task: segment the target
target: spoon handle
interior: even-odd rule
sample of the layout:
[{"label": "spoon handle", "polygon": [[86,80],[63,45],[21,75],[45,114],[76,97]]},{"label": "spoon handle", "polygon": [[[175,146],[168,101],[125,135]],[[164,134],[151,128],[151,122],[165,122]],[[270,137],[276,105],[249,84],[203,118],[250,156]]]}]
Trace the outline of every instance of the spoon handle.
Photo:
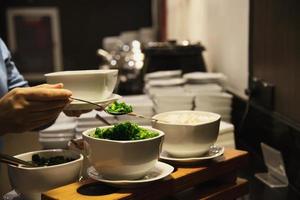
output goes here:
[{"label": "spoon handle", "polygon": [[94,105],[98,107],[103,110],[104,108],[104,107],[95,103],[85,100],[73,97],[70,97],[70,99],[79,101],[84,102],[89,104]]},{"label": "spoon handle", "polygon": [[96,118],[101,121],[105,123],[107,125],[111,125],[111,123],[110,123],[105,119],[98,114],[96,114]]},{"label": "spoon handle", "polygon": [[130,112],[132,113],[127,113],[128,115],[137,117],[150,120],[155,120],[150,117],[146,117],[142,115],[140,115],[136,113]]},{"label": "spoon handle", "polygon": [[3,160],[13,163],[18,164],[16,165],[21,164],[27,166],[34,167],[35,165],[29,162],[16,158],[12,156],[1,153],[0,154],[0,160],[3,161]]},{"label": "spoon handle", "polygon": [[17,166],[19,165],[19,163],[13,162],[13,161],[2,158],[0,158],[0,162],[12,165]]}]

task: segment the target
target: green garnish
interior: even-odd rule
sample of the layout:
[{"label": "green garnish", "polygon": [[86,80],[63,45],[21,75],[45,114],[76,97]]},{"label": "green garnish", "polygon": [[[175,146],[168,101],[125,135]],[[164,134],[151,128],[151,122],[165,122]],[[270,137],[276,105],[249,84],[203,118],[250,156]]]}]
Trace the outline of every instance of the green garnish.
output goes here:
[{"label": "green garnish", "polygon": [[120,102],[120,103],[116,101],[115,102],[109,105],[106,109],[107,112],[110,113],[115,113],[126,114],[132,112],[133,110],[131,105],[128,105],[124,102]]},{"label": "green garnish", "polygon": [[122,122],[124,123],[117,124],[110,128],[96,128],[95,132],[89,135],[96,138],[115,140],[139,140],[151,138],[155,137],[159,135],[157,132],[148,130],[144,128],[138,126],[137,124],[129,122]]}]

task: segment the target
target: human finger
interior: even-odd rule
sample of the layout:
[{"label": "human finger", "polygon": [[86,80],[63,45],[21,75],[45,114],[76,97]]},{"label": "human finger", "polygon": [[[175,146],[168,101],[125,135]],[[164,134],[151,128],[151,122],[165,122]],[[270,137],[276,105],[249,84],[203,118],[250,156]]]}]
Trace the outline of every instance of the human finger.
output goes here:
[{"label": "human finger", "polygon": [[32,112],[38,112],[51,110],[56,109],[61,109],[67,106],[70,102],[70,100],[68,99],[64,99],[62,100],[44,101],[31,101],[27,107],[27,111]]},{"label": "human finger", "polygon": [[55,121],[57,118],[60,112],[59,111],[56,115],[52,115],[47,117],[47,118],[38,119],[30,121],[26,124],[26,130],[32,130],[42,127],[51,123]]},{"label": "human finger", "polygon": [[49,88],[58,89],[62,89],[63,87],[63,83],[59,83],[55,84],[43,84],[35,86],[33,87],[36,88]]},{"label": "human finger", "polygon": [[48,101],[64,99],[67,99],[72,96],[72,92],[70,90],[62,89],[58,89],[40,88],[26,88],[26,90],[22,90],[23,94],[26,98],[26,99],[31,100]]},{"label": "human finger", "polygon": [[46,121],[50,119],[54,118],[54,117],[59,115],[60,112],[61,114],[62,108],[58,109],[49,110],[45,112],[46,111],[38,112],[33,112],[28,114],[28,118],[29,117],[27,121],[29,122],[42,121]]}]

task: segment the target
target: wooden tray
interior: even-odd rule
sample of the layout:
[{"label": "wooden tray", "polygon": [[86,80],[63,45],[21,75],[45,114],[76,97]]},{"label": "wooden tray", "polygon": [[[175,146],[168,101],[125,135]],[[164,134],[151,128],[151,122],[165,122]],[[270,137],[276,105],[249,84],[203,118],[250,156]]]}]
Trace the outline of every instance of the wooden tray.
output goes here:
[{"label": "wooden tray", "polygon": [[[164,180],[152,183],[144,187],[128,189],[119,189],[107,186],[102,183],[89,179],[64,186],[48,191],[42,194],[42,199],[74,199],[78,200],[107,199],[161,199],[169,196],[173,196],[178,193],[198,185],[214,180],[215,183],[225,184],[237,184],[236,180],[236,171],[247,165],[248,156],[248,152],[231,149],[226,149],[223,155],[209,162],[202,163],[197,166],[174,166],[176,169],[171,175]],[[245,180],[242,184],[238,184],[238,185],[245,187]]]}]

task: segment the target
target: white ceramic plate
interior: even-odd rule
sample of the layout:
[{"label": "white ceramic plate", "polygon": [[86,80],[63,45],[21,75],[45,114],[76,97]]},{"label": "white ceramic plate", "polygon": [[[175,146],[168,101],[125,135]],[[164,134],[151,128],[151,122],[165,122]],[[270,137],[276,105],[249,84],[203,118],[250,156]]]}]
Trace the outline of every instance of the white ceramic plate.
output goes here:
[{"label": "white ceramic plate", "polygon": [[158,161],[156,164],[143,178],[135,180],[111,180],[103,178],[95,169],[95,168],[91,166],[87,169],[87,173],[89,177],[93,179],[107,184],[113,186],[123,188],[131,188],[143,186],[152,182],[160,180],[166,177],[172,173],[174,169],[174,167],[168,164],[161,162]]},{"label": "white ceramic plate", "polygon": [[157,86],[172,86],[183,85],[186,81],[185,79],[179,78],[171,78],[173,79],[157,80],[152,80],[148,82],[148,84],[150,87]]},{"label": "white ceramic plate", "polygon": [[228,133],[233,133],[234,131],[234,125],[230,123],[222,121],[220,122],[219,133],[219,138],[221,134]]},{"label": "white ceramic plate", "polygon": [[187,73],[183,75],[183,79],[184,78],[189,81],[194,82],[206,82],[208,83],[213,82],[224,81],[226,80],[226,76],[225,75],[221,73],[217,73],[201,72],[190,72],[192,73]]},{"label": "white ceramic plate", "polygon": [[179,158],[175,157],[171,157],[167,152],[163,151],[160,156],[160,159],[164,161],[181,164],[188,163],[196,163],[201,161],[210,160],[212,159],[220,156],[223,155],[224,151],[224,147],[214,146],[212,146],[206,154],[202,156],[196,157]]},{"label": "white ceramic plate", "polygon": [[146,81],[150,79],[160,79],[172,77],[180,77],[182,73],[182,71],[180,70],[168,70],[164,71],[158,71],[150,73],[148,73],[145,75],[145,79]]},{"label": "white ceramic plate", "polygon": [[[69,106],[64,109],[66,110],[88,110],[97,109],[98,107],[94,105],[79,101],[74,100],[74,101],[71,102]],[[109,98],[102,100],[96,101],[92,101],[92,103],[95,103],[99,105],[104,107],[113,102],[121,98],[121,96],[117,94],[112,94]]]},{"label": "white ceramic plate", "polygon": [[60,133],[39,133],[39,137],[42,138],[73,138],[75,134],[75,129],[73,129],[73,132],[67,133],[62,132]]},{"label": "white ceramic plate", "polygon": [[217,84],[185,84],[184,86],[184,90],[188,92],[192,92],[197,94],[198,93],[218,93],[222,92],[223,88]]}]

